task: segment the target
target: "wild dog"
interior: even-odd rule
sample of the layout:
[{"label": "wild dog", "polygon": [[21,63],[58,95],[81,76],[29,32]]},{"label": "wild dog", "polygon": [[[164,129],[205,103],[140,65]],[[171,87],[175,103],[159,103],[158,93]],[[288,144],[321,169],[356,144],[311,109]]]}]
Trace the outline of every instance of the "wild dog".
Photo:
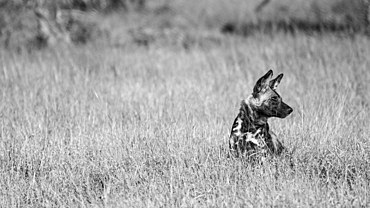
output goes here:
[{"label": "wild dog", "polygon": [[283,77],[283,74],[278,75],[275,79],[271,80],[273,73],[271,69],[257,81],[253,89],[253,93],[245,99],[241,101],[241,106],[238,114],[233,123],[229,140],[229,148],[232,155],[236,157],[243,156],[251,156],[258,153],[280,155],[285,148],[270,129],[268,123],[268,118],[272,117],[285,118],[294,110],[289,106],[283,102],[281,96],[275,91]]}]

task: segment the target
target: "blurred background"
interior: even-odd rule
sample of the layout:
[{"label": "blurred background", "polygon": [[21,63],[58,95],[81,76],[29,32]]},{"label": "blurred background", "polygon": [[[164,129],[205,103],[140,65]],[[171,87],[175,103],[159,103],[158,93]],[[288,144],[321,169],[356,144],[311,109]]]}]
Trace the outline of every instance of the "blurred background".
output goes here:
[{"label": "blurred background", "polygon": [[57,0],[53,1],[39,0],[0,0],[0,45],[6,49],[25,50],[37,50],[59,44],[66,44],[77,45],[93,43],[101,43],[114,46],[140,45],[144,46],[155,45],[182,47],[190,47],[194,44],[204,46],[216,44],[220,41],[219,34],[234,34],[247,37],[262,33],[271,35],[281,33],[294,35],[298,33],[312,34],[321,33],[333,33],[337,35],[351,37],[356,34],[369,34],[370,9],[368,0],[245,0],[232,0],[228,1],[216,0],[95,0]]}]

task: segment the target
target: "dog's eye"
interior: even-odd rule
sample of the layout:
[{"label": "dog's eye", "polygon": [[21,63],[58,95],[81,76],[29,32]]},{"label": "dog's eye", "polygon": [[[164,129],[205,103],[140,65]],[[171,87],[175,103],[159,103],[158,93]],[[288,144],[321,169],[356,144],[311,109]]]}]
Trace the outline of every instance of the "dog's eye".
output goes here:
[{"label": "dog's eye", "polygon": [[273,102],[278,102],[278,98],[276,97],[272,97],[271,100]]},{"label": "dog's eye", "polygon": [[271,103],[273,104],[277,104],[278,102],[278,98],[276,97],[272,97],[270,100]]}]

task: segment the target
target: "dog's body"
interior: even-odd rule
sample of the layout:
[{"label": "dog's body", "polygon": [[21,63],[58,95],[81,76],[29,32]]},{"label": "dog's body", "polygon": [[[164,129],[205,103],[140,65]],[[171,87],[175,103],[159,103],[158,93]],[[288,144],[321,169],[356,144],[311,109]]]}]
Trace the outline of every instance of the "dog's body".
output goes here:
[{"label": "dog's body", "polygon": [[294,110],[283,102],[279,94],[275,91],[283,76],[282,74],[270,81],[273,73],[270,69],[265,75],[258,80],[253,90],[253,94],[241,102],[240,110],[233,124],[229,140],[229,147],[232,154],[237,157],[240,156],[251,156],[257,153],[267,154],[268,153],[278,155],[285,149],[274,133],[270,131],[267,119],[271,117],[285,118]]}]

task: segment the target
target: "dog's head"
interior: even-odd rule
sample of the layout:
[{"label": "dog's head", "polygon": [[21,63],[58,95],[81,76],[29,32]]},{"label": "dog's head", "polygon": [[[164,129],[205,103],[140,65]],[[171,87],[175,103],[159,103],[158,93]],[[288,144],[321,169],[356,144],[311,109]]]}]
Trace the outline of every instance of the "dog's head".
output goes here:
[{"label": "dog's head", "polygon": [[254,87],[251,99],[249,99],[249,103],[252,108],[262,117],[267,117],[265,118],[273,117],[284,118],[290,114],[294,110],[289,106],[283,102],[281,96],[275,91],[280,82],[283,77],[283,74],[278,75],[275,79],[271,79],[273,75],[273,71],[271,69],[257,81]]}]

